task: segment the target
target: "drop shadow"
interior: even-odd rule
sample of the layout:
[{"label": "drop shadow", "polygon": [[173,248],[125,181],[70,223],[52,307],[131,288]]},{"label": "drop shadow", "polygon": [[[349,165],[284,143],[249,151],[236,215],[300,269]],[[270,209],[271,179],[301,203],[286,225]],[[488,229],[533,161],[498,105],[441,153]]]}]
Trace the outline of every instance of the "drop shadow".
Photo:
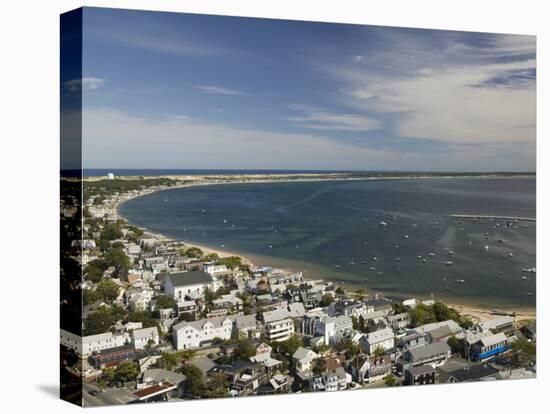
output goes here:
[{"label": "drop shadow", "polygon": [[60,390],[58,385],[54,384],[40,384],[36,386],[37,389],[46,395],[47,395],[56,399],[60,399]]}]

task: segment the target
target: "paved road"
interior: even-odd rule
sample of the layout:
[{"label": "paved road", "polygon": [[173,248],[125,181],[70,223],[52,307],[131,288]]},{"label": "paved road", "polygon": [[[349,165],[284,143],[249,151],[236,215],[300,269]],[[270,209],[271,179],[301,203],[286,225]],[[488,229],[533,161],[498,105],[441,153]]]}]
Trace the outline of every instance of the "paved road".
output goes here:
[{"label": "paved road", "polygon": [[[124,387],[122,388],[108,388],[102,391],[94,385],[87,383],[83,383],[83,398],[85,407],[113,405],[119,405],[128,403],[131,400],[128,396],[135,390]],[[100,392],[95,396],[93,396],[88,393],[92,390],[97,390]]]}]

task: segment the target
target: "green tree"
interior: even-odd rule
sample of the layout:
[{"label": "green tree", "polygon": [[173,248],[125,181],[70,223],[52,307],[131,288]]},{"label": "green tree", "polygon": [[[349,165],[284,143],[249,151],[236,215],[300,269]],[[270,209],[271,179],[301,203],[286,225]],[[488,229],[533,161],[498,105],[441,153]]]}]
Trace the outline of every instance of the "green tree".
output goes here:
[{"label": "green tree", "polygon": [[100,259],[91,260],[85,268],[84,273],[84,277],[91,282],[96,283],[102,278],[104,272],[108,267],[104,260]]},{"label": "green tree", "polygon": [[151,312],[147,310],[143,311],[139,311],[129,312],[127,317],[128,321],[133,322],[141,322],[144,328],[149,327],[157,327],[158,325]]},{"label": "green tree", "polygon": [[329,293],[327,293],[322,296],[321,305],[322,307],[326,307],[330,305],[330,304],[334,302],[334,297]]},{"label": "green tree", "polygon": [[418,304],[414,309],[410,309],[409,311],[411,319],[411,327],[416,327],[428,323],[436,322],[436,318],[432,309],[432,307],[422,304]]},{"label": "green tree", "polygon": [[156,298],[156,307],[160,309],[167,309],[174,308],[176,305],[176,300],[173,298],[169,296],[165,295],[161,295]]},{"label": "green tree", "polygon": [[513,342],[511,346],[512,350],[512,354],[515,362],[519,365],[523,365],[531,363],[536,363],[536,344],[525,339],[518,339]]},{"label": "green tree", "polygon": [[86,305],[92,304],[101,299],[101,297],[97,291],[96,290],[88,289],[84,289],[82,290],[83,298],[83,304]]},{"label": "green tree", "polygon": [[119,226],[113,223],[107,223],[102,230],[100,235],[100,239],[112,241],[112,240],[119,239],[123,237],[123,233]]},{"label": "green tree", "polygon": [[93,335],[107,332],[110,328],[117,320],[111,314],[108,309],[100,308],[98,311],[90,313],[84,322],[84,335]]},{"label": "green tree", "polygon": [[168,370],[173,370],[175,369],[178,363],[177,353],[162,353],[162,354],[156,363],[159,368],[162,368]]},{"label": "green tree", "polygon": [[392,374],[390,374],[385,377],[384,376],[384,381],[385,385],[390,387],[396,385],[396,379],[394,375]]},{"label": "green tree", "polygon": [[118,366],[115,371],[115,376],[118,380],[123,382],[132,381],[136,379],[139,374],[139,370],[134,362],[128,361],[122,361]]},{"label": "green tree", "polygon": [[205,261],[214,262],[218,261],[220,259],[218,254],[216,253],[213,253],[206,255],[204,258]]},{"label": "green tree", "polygon": [[242,360],[246,361],[256,354],[256,348],[254,343],[251,339],[241,334],[237,342],[236,357]]},{"label": "green tree", "polygon": [[317,358],[313,360],[312,367],[312,372],[317,375],[321,374],[327,370],[326,360],[323,358]]},{"label": "green tree", "polygon": [[384,353],[385,352],[383,348],[381,346],[377,346],[372,352],[372,356],[377,357],[381,357]]},{"label": "green tree", "polygon": [[296,350],[303,345],[303,340],[299,335],[295,334],[292,337],[285,341],[281,342],[276,342],[271,344],[276,351],[277,352],[286,355],[293,355]]},{"label": "green tree", "polygon": [[114,281],[110,279],[106,279],[99,282],[96,288],[97,295],[105,302],[111,303],[118,297],[120,289],[118,285]]},{"label": "green tree", "polygon": [[451,336],[447,341],[447,343],[451,349],[451,352],[455,354],[461,354],[464,350],[464,346],[463,342],[454,336]]},{"label": "green tree", "polygon": [[195,247],[191,247],[185,250],[184,251],[184,255],[190,258],[201,258],[203,255],[203,251],[199,248]]},{"label": "green tree", "polygon": [[222,265],[224,265],[231,269],[239,268],[242,264],[242,260],[240,257],[236,256],[232,256],[228,257],[222,258],[217,261],[217,264]]},{"label": "green tree", "polygon": [[392,309],[394,314],[399,314],[407,312],[408,308],[401,302],[397,301],[393,302],[392,303]]},{"label": "green tree", "polygon": [[111,383],[114,382],[116,377],[115,372],[115,368],[105,368],[103,369],[102,370],[102,377],[107,383]]},{"label": "green tree", "polygon": [[111,244],[111,247],[117,249],[124,249],[125,247],[124,243],[120,242],[121,241],[116,241]]},{"label": "green tree", "polygon": [[120,275],[121,273],[130,269],[131,265],[131,260],[122,249],[118,248],[111,248],[106,252],[104,257],[105,263],[109,266],[114,266],[116,275]]},{"label": "green tree", "polygon": [[182,374],[186,376],[186,380],[184,386],[185,392],[195,396],[201,396],[203,392],[205,387],[204,380],[202,373],[199,368],[191,364],[186,364],[180,370]]}]

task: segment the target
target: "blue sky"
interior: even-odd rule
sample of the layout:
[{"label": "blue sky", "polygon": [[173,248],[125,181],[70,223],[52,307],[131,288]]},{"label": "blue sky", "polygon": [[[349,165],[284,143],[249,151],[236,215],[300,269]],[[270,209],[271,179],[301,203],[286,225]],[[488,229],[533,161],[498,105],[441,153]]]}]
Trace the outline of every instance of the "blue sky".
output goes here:
[{"label": "blue sky", "polygon": [[89,168],[217,168],[388,170],[535,170],[535,38],[531,36],[488,34],[166,13],[86,8],[84,12],[83,79],[63,79],[64,92],[69,94],[82,84],[83,96],[84,167]]}]

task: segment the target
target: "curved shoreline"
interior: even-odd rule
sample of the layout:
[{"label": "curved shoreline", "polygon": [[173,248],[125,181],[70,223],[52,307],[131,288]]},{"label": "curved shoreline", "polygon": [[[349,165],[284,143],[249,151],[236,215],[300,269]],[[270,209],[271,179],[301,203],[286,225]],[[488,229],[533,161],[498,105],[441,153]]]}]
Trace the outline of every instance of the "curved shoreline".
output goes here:
[{"label": "curved shoreline", "polygon": [[[196,182],[182,184],[169,187],[142,191],[116,203],[113,207],[117,217],[125,220],[129,222],[119,211],[120,207],[126,203],[137,198],[165,191],[212,185],[251,184],[305,182],[350,181],[363,181],[417,179],[488,179],[531,178],[526,176],[506,177],[484,176],[470,176],[466,177],[456,176],[433,177],[428,176],[424,177],[387,177],[355,178],[349,177],[327,178],[329,177],[319,178],[283,179],[271,180],[267,179],[259,180],[240,180],[217,182],[204,182],[200,180]],[[459,303],[445,302],[450,306],[456,309],[461,313],[472,317],[480,321],[486,320],[498,316],[492,309],[494,308],[471,305],[467,300],[463,302],[454,299],[451,301]],[[216,253],[220,257],[239,256],[245,264],[255,265],[246,254],[207,246],[190,241],[182,240],[186,246],[200,248],[205,254]],[[526,307],[508,306],[504,305],[500,311],[510,313],[515,313],[518,320],[529,319],[536,319],[536,307]],[[145,227],[140,227],[149,235],[156,237],[165,242],[175,241],[175,239],[160,233],[153,232]],[[372,291],[367,285],[367,291]]]}]

